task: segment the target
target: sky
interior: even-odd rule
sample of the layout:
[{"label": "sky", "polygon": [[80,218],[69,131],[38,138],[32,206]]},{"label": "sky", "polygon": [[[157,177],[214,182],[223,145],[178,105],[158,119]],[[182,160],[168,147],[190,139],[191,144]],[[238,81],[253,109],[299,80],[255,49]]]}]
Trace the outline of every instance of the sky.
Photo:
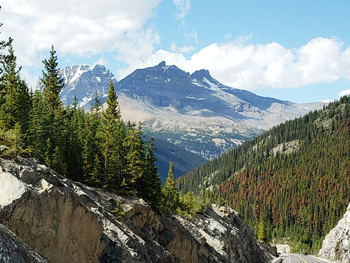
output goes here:
[{"label": "sky", "polygon": [[168,65],[175,65],[190,73],[200,69],[208,69],[213,77],[220,82],[233,88],[249,90],[259,95],[298,102],[330,101],[350,93],[350,21],[349,17],[350,1],[346,0],[329,1],[267,0],[129,0],[2,0],[0,13],[1,31],[0,40],[14,39],[13,45],[18,65],[22,66],[21,75],[34,89],[43,69],[42,60],[49,58],[49,51],[53,44],[56,51],[60,68],[80,64],[102,64],[112,72],[119,81],[136,69],[153,66],[165,60]]}]

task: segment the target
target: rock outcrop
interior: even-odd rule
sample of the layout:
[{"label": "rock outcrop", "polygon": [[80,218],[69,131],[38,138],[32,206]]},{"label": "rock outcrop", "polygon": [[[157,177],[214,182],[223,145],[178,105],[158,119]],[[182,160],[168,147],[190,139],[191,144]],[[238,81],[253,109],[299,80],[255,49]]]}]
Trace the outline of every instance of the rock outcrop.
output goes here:
[{"label": "rock outcrop", "polygon": [[[46,258],[51,262],[100,262],[104,263],[113,262],[192,262],[234,262],[259,263],[267,261],[270,257],[262,249],[254,238],[253,230],[243,222],[238,213],[228,208],[221,210],[215,206],[193,219],[188,220],[178,217],[169,218],[151,208],[146,202],[136,197],[123,197],[107,191],[90,187],[83,184],[73,182],[54,172],[32,159],[6,160],[0,158],[0,223],[15,234],[18,241],[30,252],[24,261],[18,260],[14,262],[45,262],[42,257]],[[0,250],[6,248],[11,242],[4,238],[0,227]],[[110,212],[116,208],[123,210],[123,215]],[[20,258],[22,254],[13,256]]]},{"label": "rock outcrop", "polygon": [[48,261],[40,256],[26,244],[7,228],[0,224],[0,262],[3,263],[47,263]]},{"label": "rock outcrop", "polygon": [[338,223],[336,227],[332,229],[328,235],[326,236],[324,242],[323,240],[322,248],[319,253],[320,256],[326,258],[333,260],[338,260],[342,262],[350,262],[350,203],[346,212],[343,217]]}]

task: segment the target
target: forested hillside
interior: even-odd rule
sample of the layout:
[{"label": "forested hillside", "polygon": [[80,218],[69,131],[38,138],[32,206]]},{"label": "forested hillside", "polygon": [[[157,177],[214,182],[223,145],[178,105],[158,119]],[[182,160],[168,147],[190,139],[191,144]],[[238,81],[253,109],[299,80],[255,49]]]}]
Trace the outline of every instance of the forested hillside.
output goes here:
[{"label": "forested hillside", "polygon": [[207,190],[206,194],[219,201],[225,200],[229,205],[241,213],[245,220],[255,228],[258,238],[270,241],[277,238],[289,238],[295,249],[306,249],[312,251],[321,247],[321,242],[324,237],[343,215],[350,200],[350,97],[343,97],[338,101],[330,104],[322,110],[311,112],[305,116],[285,123],[273,128],[264,134],[221,156],[205,164],[177,180],[178,189],[184,192],[192,191],[196,193]]}]

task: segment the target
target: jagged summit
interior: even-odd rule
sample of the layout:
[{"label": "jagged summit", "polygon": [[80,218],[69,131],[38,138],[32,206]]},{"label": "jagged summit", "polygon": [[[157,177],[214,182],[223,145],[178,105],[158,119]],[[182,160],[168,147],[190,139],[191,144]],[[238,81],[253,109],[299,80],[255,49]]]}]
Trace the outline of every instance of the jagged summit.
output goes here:
[{"label": "jagged summit", "polygon": [[93,66],[89,65],[77,65],[69,67],[62,68],[60,71],[61,76],[65,79],[66,86],[62,91],[60,95],[62,100],[64,104],[72,104],[75,95],[77,98],[80,106],[84,106],[89,109],[89,102],[97,90],[100,96],[107,96],[110,81],[117,82],[113,74],[102,65],[98,64]]},{"label": "jagged summit", "polygon": [[191,78],[196,79],[200,79],[205,77],[206,78],[209,80],[213,79],[211,75],[210,74],[209,70],[201,69],[202,70],[198,70],[191,74]]},{"label": "jagged summit", "polygon": [[166,62],[164,61],[160,62],[156,67],[165,67],[166,66]]}]

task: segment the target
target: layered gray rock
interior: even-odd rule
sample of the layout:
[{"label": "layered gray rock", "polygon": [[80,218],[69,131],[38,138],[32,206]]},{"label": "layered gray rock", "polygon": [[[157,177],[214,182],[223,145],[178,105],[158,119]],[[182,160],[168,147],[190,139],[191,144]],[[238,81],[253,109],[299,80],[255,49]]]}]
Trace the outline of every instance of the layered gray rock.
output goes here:
[{"label": "layered gray rock", "polygon": [[7,228],[0,223],[0,262],[5,263],[47,263],[48,261],[39,255],[31,248],[21,240],[12,232]]},{"label": "layered gray rock", "polygon": [[[258,263],[267,261],[270,257],[262,249],[254,238],[253,230],[243,222],[238,213],[228,208],[221,210],[214,206],[202,214],[191,220],[175,217],[170,218],[152,209],[146,202],[136,197],[123,197],[108,191],[92,188],[80,183],[73,182],[30,159],[19,158],[18,162],[10,160],[0,159],[0,222],[13,232],[24,242],[30,246],[35,252],[53,262],[105,262],[184,262],[189,263],[204,262],[227,262]],[[124,215],[111,213],[117,206],[124,211]]]},{"label": "layered gray rock", "polygon": [[328,235],[325,238],[322,245],[322,248],[319,253],[320,256],[326,258],[333,260],[338,260],[342,262],[350,262],[350,203],[346,212],[343,217],[338,223],[336,227],[332,229]]}]

